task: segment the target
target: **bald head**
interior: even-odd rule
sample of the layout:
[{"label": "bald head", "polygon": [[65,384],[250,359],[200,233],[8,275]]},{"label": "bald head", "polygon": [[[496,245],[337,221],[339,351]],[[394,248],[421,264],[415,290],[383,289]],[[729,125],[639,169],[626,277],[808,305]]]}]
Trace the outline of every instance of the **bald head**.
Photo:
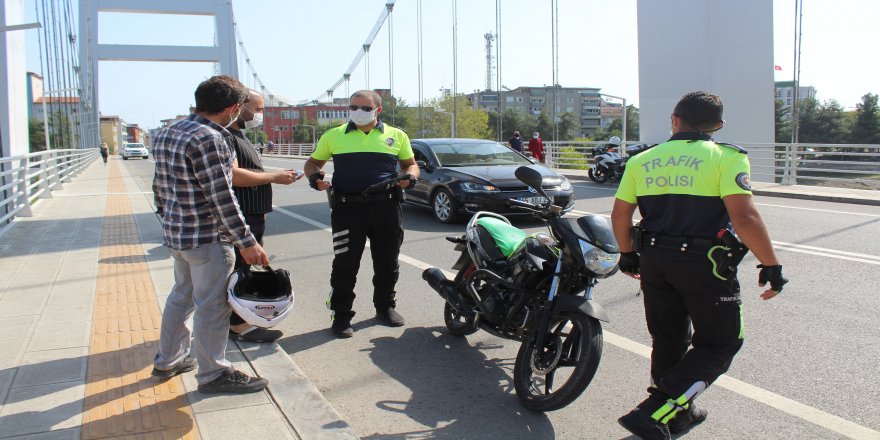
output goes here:
[{"label": "bald head", "polygon": [[[240,130],[244,128],[255,128],[262,124],[262,115],[265,103],[261,93],[253,89],[247,89],[247,96],[243,104],[241,113],[235,125],[235,127]],[[247,123],[254,120],[256,114],[259,114],[257,123],[253,125],[255,123],[247,124]]]}]

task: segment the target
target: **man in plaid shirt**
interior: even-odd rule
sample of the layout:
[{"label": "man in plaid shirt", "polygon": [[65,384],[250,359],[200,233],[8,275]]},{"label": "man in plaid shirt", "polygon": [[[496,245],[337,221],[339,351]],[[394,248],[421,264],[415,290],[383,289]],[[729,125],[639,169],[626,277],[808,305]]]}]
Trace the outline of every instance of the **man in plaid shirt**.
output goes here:
[{"label": "man in plaid shirt", "polygon": [[[236,79],[226,76],[213,76],[199,85],[195,93],[196,113],[160,131],[154,142],[155,171],[154,186],[156,205],[162,211],[164,243],[169,249],[174,261],[175,284],[168,298],[162,320],[159,349],[154,361],[153,376],[168,378],[195,368],[198,361],[199,371],[196,376],[199,391],[205,393],[247,393],[261,391],[268,384],[265,379],[251,377],[234,369],[225,357],[229,317],[233,309],[227,303],[226,284],[235,260],[233,246],[237,247],[246,264],[269,265],[268,257],[244,221],[232,188],[232,172],[235,155],[223,138],[231,134],[225,128],[238,118],[241,106],[247,95],[247,89]],[[197,336],[192,342],[196,358],[189,356],[192,332]],[[194,315],[192,327],[188,326],[188,319]]]}]

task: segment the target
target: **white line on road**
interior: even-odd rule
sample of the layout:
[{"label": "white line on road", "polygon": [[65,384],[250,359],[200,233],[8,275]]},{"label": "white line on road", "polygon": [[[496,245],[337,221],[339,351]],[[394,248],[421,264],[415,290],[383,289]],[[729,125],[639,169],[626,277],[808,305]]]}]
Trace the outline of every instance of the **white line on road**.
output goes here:
[{"label": "white line on road", "polygon": [[[880,440],[880,432],[871,429],[818,409],[785,397],[726,375],[722,375],[714,384],[718,386],[796,417],[852,439]],[[637,342],[616,334],[605,331],[603,333],[605,342],[627,351],[646,358],[650,358],[651,348]],[[326,231],[332,231],[330,226],[297,214],[285,209],[275,206],[274,210],[295,219],[299,220]],[[398,260],[419,269],[424,270],[433,266],[420,260],[401,254]],[[443,271],[448,278],[452,278],[455,274]]]},{"label": "white line on road", "polygon": [[851,215],[872,217],[876,217],[880,218],[880,215],[876,214],[861,213],[855,212],[842,211],[811,208],[782,205],[760,203],[755,204],[761,206],[775,207],[789,209],[795,209],[813,211],[831,213]]}]

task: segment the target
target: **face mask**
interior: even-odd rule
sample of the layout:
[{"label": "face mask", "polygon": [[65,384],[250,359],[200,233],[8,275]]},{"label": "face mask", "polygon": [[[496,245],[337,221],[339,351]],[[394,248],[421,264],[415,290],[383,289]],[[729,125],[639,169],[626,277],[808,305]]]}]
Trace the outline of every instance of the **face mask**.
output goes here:
[{"label": "face mask", "polygon": [[354,110],[349,112],[350,118],[356,125],[361,126],[367,125],[371,123],[375,118],[375,109],[369,112],[361,110]]},{"label": "face mask", "polygon": [[251,129],[259,127],[263,122],[263,113],[254,113],[253,115],[253,119],[249,121],[245,121],[244,124],[245,128]]},{"label": "face mask", "polygon": [[223,127],[228,129],[238,118],[240,116],[241,110],[239,109],[225,126]]}]

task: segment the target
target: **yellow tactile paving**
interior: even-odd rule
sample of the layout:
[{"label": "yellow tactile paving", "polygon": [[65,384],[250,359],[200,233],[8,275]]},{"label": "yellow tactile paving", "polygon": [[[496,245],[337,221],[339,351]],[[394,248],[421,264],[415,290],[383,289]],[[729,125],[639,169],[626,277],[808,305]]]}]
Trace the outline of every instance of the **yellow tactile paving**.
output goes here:
[{"label": "yellow tactile paving", "polygon": [[[83,413],[82,439],[195,439],[199,437],[192,412],[185,396],[185,390],[179,376],[163,382],[151,377],[152,361],[159,338],[161,315],[127,195],[108,195],[101,244],[92,329],[90,339],[86,389]],[[110,178],[107,192],[124,194],[126,189],[116,163],[111,161],[108,165]]]}]

